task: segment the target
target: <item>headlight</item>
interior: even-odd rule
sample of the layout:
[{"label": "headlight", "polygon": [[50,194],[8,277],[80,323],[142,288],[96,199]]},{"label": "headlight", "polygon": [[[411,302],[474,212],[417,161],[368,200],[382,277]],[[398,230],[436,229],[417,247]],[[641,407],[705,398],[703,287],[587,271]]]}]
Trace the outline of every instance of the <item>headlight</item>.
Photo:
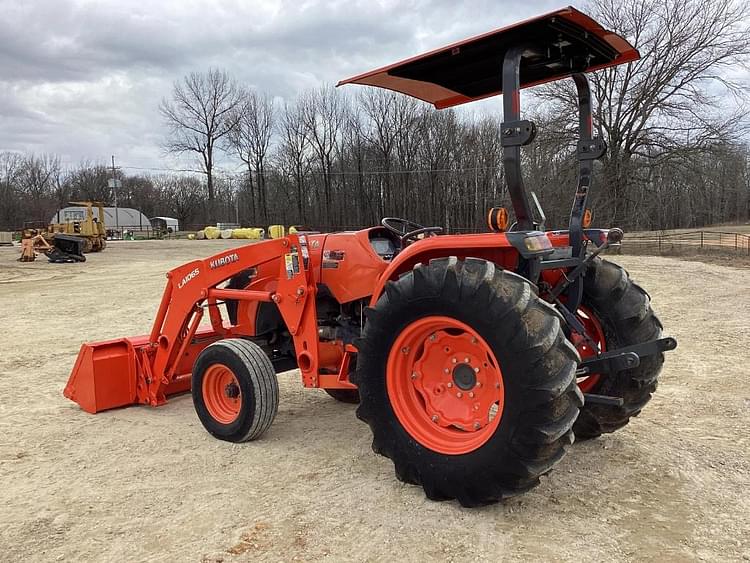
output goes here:
[{"label": "headlight", "polygon": [[532,252],[536,252],[553,248],[551,243],[545,234],[537,235],[529,236],[524,239],[524,243],[527,249]]}]

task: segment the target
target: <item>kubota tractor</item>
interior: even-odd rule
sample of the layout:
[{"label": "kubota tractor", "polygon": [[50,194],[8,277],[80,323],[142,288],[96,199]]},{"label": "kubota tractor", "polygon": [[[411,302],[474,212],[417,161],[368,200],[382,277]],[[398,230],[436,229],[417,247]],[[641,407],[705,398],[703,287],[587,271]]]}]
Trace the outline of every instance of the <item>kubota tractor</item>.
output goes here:
[{"label": "kubota tractor", "polygon": [[[595,160],[605,154],[605,143],[593,137],[587,72],[637,60],[639,54],[628,42],[571,7],[480,36],[341,82],[372,85],[402,92],[443,108],[504,93],[502,144],[506,179],[516,219],[510,228],[503,208],[488,211],[488,233],[443,236],[441,227],[419,225],[405,219],[384,218],[381,225],[355,232],[289,236],[231,249],[171,270],[151,334],[83,345],[64,394],[90,413],[133,404],[162,405],[170,394],[191,390],[197,415],[208,432],[223,441],[242,442],[258,438],[270,427],[278,408],[277,372],[299,367],[304,386],[322,388],[336,400],[358,403],[357,416],[371,426],[374,451],[392,459],[398,479],[422,486],[430,499],[456,499],[464,506],[482,505],[530,489],[560,460],[575,438],[590,438],[619,429],[640,412],[656,388],[665,353],[677,345],[672,338],[662,338],[662,326],[652,310],[648,294],[631,280],[624,269],[598,256],[623,238],[620,229],[586,229],[586,205]],[[578,176],[568,230],[543,232],[543,212],[523,186],[519,151],[535,137],[534,123],[520,118],[519,89],[572,76],[579,100]],[[210,328],[198,328],[205,313],[210,317]]]}]

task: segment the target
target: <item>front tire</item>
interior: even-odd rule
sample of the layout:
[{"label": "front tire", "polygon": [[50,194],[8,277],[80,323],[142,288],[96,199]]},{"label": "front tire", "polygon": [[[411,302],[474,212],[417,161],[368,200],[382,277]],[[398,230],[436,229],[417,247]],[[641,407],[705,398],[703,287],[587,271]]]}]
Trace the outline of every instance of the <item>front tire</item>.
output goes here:
[{"label": "front tire", "polygon": [[464,506],[484,505],[527,490],[538,484],[540,476],[550,471],[573,441],[572,427],[583,400],[574,378],[579,356],[564,336],[556,311],[537,297],[534,286],[520,276],[498,269],[493,263],[477,259],[459,260],[451,257],[420,264],[394,282],[390,282],[374,308],[366,310],[367,320],[360,342],[356,378],[361,400],[357,414],[373,431],[372,450],[393,460],[398,479],[422,486],[428,498],[435,500],[456,499]]},{"label": "front tire", "polygon": [[220,340],[206,347],[197,358],[192,371],[191,391],[195,410],[205,429],[218,439],[233,442],[244,442],[258,438],[269,428],[277,413],[279,398],[278,384],[274,368],[270,360],[260,347],[251,341],[235,338]]}]

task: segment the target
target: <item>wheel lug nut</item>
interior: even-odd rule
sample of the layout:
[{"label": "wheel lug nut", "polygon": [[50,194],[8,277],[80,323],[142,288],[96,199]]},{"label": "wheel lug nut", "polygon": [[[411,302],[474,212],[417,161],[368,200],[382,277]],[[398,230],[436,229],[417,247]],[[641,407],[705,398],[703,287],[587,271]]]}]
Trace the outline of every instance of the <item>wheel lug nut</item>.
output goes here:
[{"label": "wheel lug nut", "polygon": [[475,373],[478,373],[480,371],[479,367],[475,367],[474,370]]},{"label": "wheel lug nut", "polygon": [[470,398],[473,398],[474,396],[474,392],[470,392],[469,395]]},{"label": "wheel lug nut", "polygon": [[412,381],[413,380],[417,379],[418,376],[417,372],[412,372],[411,377]]},{"label": "wheel lug nut", "polygon": [[457,363],[457,359],[455,357],[451,359],[452,363],[455,363],[453,364]]},{"label": "wheel lug nut", "polygon": [[464,358],[464,363],[470,363],[470,359],[467,357]]},{"label": "wheel lug nut", "polygon": [[448,382],[447,385],[448,388],[452,388],[453,386],[452,382]]},{"label": "wheel lug nut", "polygon": [[444,373],[450,373],[450,372],[449,368],[444,368]]},{"label": "wheel lug nut", "polygon": [[438,415],[434,414],[436,415],[432,415],[431,420],[435,423],[437,423],[439,419]]},{"label": "wheel lug nut", "polygon": [[463,396],[462,392],[458,391],[456,396],[459,398],[461,398]]}]

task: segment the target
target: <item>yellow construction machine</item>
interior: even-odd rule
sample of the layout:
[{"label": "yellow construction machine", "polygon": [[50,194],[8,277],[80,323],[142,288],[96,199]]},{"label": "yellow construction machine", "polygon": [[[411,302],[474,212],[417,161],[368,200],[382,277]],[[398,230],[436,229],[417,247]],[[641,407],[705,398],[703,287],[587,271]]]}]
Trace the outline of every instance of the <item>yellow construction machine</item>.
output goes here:
[{"label": "yellow construction machine", "polygon": [[[51,223],[43,235],[50,243],[54,244],[54,240],[57,235],[67,235],[77,237],[83,239],[83,253],[103,251],[106,247],[106,230],[104,222],[104,204],[101,202],[83,201],[69,202],[70,205],[85,207],[85,219],[68,221],[61,223]],[[98,218],[94,216],[93,207],[98,206]]]}]

